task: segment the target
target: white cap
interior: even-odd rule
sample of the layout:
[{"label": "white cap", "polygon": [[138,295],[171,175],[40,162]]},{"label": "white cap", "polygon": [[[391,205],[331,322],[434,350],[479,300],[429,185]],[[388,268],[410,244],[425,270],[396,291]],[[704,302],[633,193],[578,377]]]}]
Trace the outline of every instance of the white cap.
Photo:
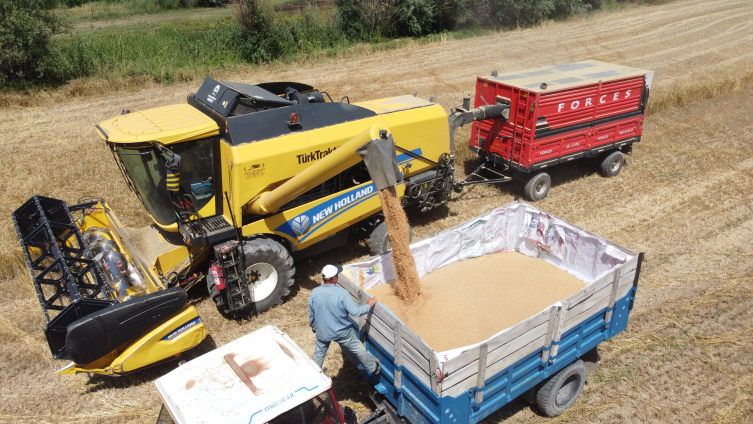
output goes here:
[{"label": "white cap", "polygon": [[322,270],[322,276],[327,279],[331,278],[335,276],[342,271],[342,267],[331,265],[326,265]]}]

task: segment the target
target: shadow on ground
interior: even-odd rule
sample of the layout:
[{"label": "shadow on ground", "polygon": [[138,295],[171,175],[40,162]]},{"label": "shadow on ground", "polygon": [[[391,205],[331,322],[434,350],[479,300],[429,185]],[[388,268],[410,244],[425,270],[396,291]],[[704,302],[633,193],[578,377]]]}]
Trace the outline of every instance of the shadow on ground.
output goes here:
[{"label": "shadow on ground", "polygon": [[217,348],[217,346],[211,335],[208,334],[204,340],[197,346],[185,352],[178,357],[172,357],[159,363],[138,370],[131,373],[120,376],[107,376],[96,374],[90,375],[86,386],[86,393],[95,393],[101,390],[112,389],[119,389],[137,386],[147,383],[152,383],[161,377],[170,372],[179,366],[179,362],[183,360],[187,362],[196,358]]}]

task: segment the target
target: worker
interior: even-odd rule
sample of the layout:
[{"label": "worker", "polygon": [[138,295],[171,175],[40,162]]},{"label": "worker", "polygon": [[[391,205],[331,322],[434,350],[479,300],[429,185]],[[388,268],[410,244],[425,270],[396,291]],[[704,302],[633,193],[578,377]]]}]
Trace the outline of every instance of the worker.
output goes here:
[{"label": "worker", "polygon": [[327,264],[322,270],[323,284],[313,290],[309,298],[309,315],[310,325],[316,336],[316,346],[313,361],[322,368],[325,356],[332,341],[337,342],[345,354],[356,364],[360,362],[368,372],[372,374],[380,372],[380,363],[378,359],[370,356],[361,343],[353,326],[348,319],[348,315],[359,316],[366,315],[377,302],[375,298],[370,298],[365,305],[356,306],[351,299],[348,291],[336,285],[342,268]]}]

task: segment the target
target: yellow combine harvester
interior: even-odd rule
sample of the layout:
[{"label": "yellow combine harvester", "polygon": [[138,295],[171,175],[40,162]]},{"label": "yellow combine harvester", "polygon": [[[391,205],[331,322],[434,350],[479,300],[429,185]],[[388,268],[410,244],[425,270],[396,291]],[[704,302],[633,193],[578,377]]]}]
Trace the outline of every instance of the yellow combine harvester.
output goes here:
[{"label": "yellow combine harvester", "polygon": [[[477,120],[509,117],[509,105],[501,103],[470,110],[467,103],[448,117],[440,105],[410,95],[358,103],[332,101],[328,94],[301,83],[269,83],[254,85],[219,82],[208,78],[188,103],[124,114],[97,125],[97,131],[110,148],[127,182],[152,217],[155,225],[141,229],[124,228],[103,200],[97,199],[69,207],[63,201],[35,196],[13,214],[39,296],[49,322],[45,330],[54,356],[75,361],[64,372],[123,373],[172,356],[201,342],[206,332],[194,308],[186,305],[185,290],[206,278],[209,294],[224,315],[245,318],[282,302],[295,280],[294,261],[345,244],[352,231],[369,231],[371,252],[378,255],[390,249],[375,183],[383,167],[398,167],[403,179],[397,186],[404,205],[427,209],[447,202],[456,186],[454,179],[453,133],[458,126]],[[51,321],[49,310],[61,310]],[[53,267],[58,280],[48,278]],[[72,218],[80,210],[81,219]]]}]

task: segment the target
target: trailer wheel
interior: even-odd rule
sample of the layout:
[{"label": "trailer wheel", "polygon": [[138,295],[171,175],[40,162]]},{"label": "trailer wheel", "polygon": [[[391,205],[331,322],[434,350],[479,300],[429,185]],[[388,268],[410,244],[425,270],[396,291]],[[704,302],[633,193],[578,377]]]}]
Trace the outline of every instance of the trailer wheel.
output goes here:
[{"label": "trailer wheel", "polygon": [[536,397],[536,402],[540,411],[549,417],[554,417],[559,415],[575,403],[583,388],[586,380],[586,367],[583,361],[579,359],[558,372],[553,376],[549,378],[539,390]]},{"label": "trailer wheel", "polygon": [[610,154],[601,162],[600,167],[600,172],[602,176],[607,177],[613,177],[619,174],[624,164],[624,156],[622,152],[619,151],[615,151]]},{"label": "trailer wheel", "polygon": [[546,172],[540,172],[529,179],[524,188],[524,194],[527,199],[531,201],[537,201],[546,197],[551,186],[551,178]]},{"label": "trailer wheel", "polygon": [[[370,254],[374,256],[383,254],[388,252],[393,248],[387,230],[386,222],[383,221],[377,225],[372,232],[369,238],[369,246]],[[409,225],[409,242],[412,241],[412,229]]]}]

